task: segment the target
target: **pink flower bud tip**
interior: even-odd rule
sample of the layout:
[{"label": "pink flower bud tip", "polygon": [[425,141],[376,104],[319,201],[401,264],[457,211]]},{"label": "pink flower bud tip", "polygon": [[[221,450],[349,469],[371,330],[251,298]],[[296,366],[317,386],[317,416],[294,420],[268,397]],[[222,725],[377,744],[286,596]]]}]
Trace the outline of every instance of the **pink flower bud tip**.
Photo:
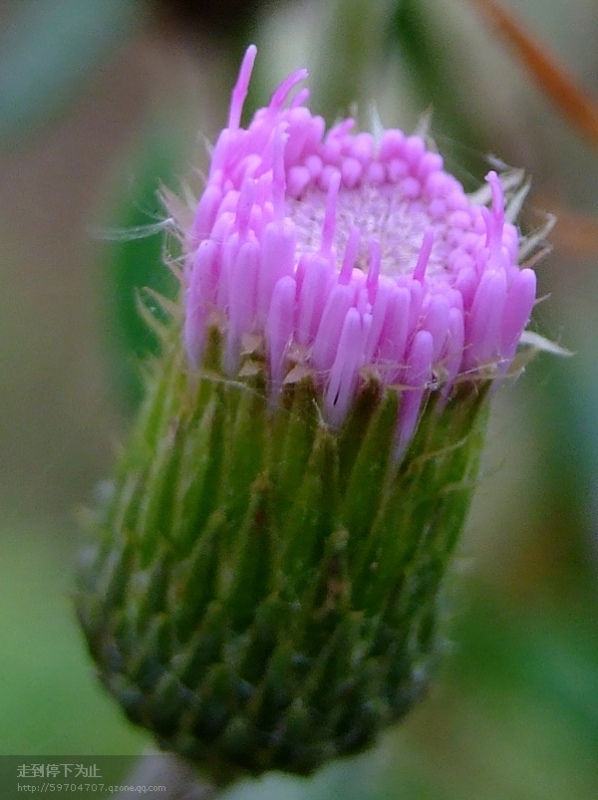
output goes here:
[{"label": "pink flower bud tip", "polygon": [[490,209],[468,197],[460,183],[443,169],[442,157],[427,149],[424,139],[393,129],[384,131],[378,141],[368,133],[353,133],[354,121],[347,119],[326,132],[325,122],[306,108],[307,91],[295,89],[308,75],[303,69],[292,74],[276,89],[268,106],[257,111],[247,129],[239,125],[257,48],[251,46],[246,52],[232,96],[228,127],[221,132],[214,149],[206,187],[198,204],[191,232],[187,232],[185,340],[191,364],[199,366],[210,320],[219,319],[226,340],[225,367],[232,375],[239,365],[244,334],[261,335],[267,356],[273,393],[279,390],[300,352],[322,394],[324,416],[332,427],[341,425],[364,374],[375,375],[382,384],[398,386],[403,393],[398,440],[404,444],[411,436],[425,390],[441,388],[446,397],[456,380],[488,378],[504,372],[512,360],[536,298],[535,274],[517,265],[518,231],[506,218],[502,182],[493,170],[486,176],[491,192]]}]

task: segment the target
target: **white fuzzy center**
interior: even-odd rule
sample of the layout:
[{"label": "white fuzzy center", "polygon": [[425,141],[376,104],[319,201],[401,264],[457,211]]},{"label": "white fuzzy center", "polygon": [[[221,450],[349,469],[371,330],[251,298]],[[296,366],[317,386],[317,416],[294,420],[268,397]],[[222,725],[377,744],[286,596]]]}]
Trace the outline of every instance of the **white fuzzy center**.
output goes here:
[{"label": "white fuzzy center", "polygon": [[[445,240],[446,224],[432,219],[421,201],[410,201],[401,196],[395,186],[376,187],[365,185],[357,189],[341,189],[336,204],[336,221],[333,244],[336,251],[337,267],[341,266],[349,235],[356,226],[360,231],[361,239],[355,266],[365,272],[369,270],[369,243],[373,240],[378,240],[381,251],[381,273],[390,277],[411,274],[415,268],[421,248],[425,231],[431,227],[434,231],[434,242],[426,270],[427,279],[446,275],[446,258],[449,248]],[[296,226],[298,251],[318,251],[321,245],[327,195],[321,190],[312,187],[301,199],[287,199],[287,212]]]}]

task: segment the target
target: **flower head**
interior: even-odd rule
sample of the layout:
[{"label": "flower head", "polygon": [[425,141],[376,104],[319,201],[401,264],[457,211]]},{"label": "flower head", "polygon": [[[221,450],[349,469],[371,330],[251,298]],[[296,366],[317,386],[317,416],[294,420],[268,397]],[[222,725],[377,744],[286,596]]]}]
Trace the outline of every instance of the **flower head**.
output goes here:
[{"label": "flower head", "polygon": [[104,682],[133,721],[150,729],[160,745],[196,762],[219,781],[275,769],[306,775],[333,758],[364,750],[384,727],[403,716],[425,690],[437,658],[444,581],[475,487],[490,385],[510,365],[535,300],[535,273],[518,267],[519,236],[505,209],[503,182],[493,171],[488,176],[487,205],[470,198],[421,138],[390,129],[379,136],[352,133],[353,120],[345,120],[326,133],[324,121],[306,109],[307,91],[292,92],[307,74],[301,70],[285,80],[245,130],[239,124],[256,48],[248,49],[233,93],[229,121],[214,147],[210,171],[191,226],[184,230],[184,345],[178,319],[164,334],[164,353],[154,366],[136,428],[120,460],[112,493],[103,500],[95,522],[97,540],[81,573],[77,605],[89,647]]},{"label": "flower head", "polygon": [[390,128],[379,135],[353,133],[354,119],[345,119],[327,131],[323,118],[312,114],[306,105],[308,90],[294,91],[307,75],[305,69],[293,73],[276,89],[268,106],[259,110],[247,128],[239,126],[256,50],[248,48],[232,96],[228,127],[222,131],[214,148],[207,183],[187,235],[185,344],[192,364],[199,365],[209,324],[220,324],[226,339],[226,370],[232,375],[238,368],[247,333],[261,337],[274,395],[287,382],[309,371],[321,392],[325,417],[333,428],[344,421],[358,385],[368,375],[402,390],[399,438],[403,445],[411,438],[425,391],[438,388],[447,396],[456,380],[488,379],[507,370],[532,311],[536,290],[535,272],[518,268],[519,232],[506,218],[502,182],[494,171],[486,175],[491,192],[491,208],[469,199],[459,181],[444,170],[441,156],[429,149],[421,137]]}]

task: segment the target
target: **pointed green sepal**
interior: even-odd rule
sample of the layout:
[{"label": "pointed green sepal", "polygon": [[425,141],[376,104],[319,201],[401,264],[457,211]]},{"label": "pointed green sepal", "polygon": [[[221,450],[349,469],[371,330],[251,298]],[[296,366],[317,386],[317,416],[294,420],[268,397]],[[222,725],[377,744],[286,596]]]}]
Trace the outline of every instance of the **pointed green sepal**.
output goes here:
[{"label": "pointed green sepal", "polygon": [[221,369],[223,345],[216,327],[208,337],[202,370],[189,370],[177,339],[166,341],[163,362],[157,362],[134,434],[121,456],[114,485],[89,521],[98,542],[88,551],[76,595],[79,618],[103,680],[131,720],[151,730],[160,745],[196,762],[216,779],[274,769],[306,774],[335,757],[358,752],[373,742],[380,730],[406,713],[426,689],[438,655],[445,579],[475,486],[487,407],[487,391],[479,385],[459,384],[448,399],[431,390],[407,451],[398,450],[397,419],[401,412],[401,389],[364,379],[341,429],[329,429],[321,412],[323,400],[311,376],[283,386],[276,398],[271,398],[259,348],[248,354],[234,380]]}]

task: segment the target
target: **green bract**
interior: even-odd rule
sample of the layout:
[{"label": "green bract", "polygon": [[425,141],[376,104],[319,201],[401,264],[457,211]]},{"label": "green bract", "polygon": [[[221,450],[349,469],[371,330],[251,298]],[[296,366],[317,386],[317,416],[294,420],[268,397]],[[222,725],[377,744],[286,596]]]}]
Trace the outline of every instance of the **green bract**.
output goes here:
[{"label": "green bract", "polygon": [[161,746],[195,761],[216,778],[275,769],[306,774],[336,756],[358,752],[371,743],[381,728],[403,716],[425,689],[438,653],[438,625],[447,568],[468,508],[476,479],[487,405],[485,384],[458,383],[447,401],[431,392],[406,453],[397,457],[396,432],[400,390],[369,380],[360,385],[343,426],[333,431],[321,416],[323,398],[308,376],[284,386],[278,403],[273,404],[267,388],[267,368],[258,351],[246,354],[234,379],[222,373],[221,334],[211,327],[201,370],[189,369],[178,333],[154,367],[147,398],[135,431],[121,457],[113,490],[98,510],[91,527],[94,541],[81,572],[76,608],[103,681],[131,720],[151,730]]}]

